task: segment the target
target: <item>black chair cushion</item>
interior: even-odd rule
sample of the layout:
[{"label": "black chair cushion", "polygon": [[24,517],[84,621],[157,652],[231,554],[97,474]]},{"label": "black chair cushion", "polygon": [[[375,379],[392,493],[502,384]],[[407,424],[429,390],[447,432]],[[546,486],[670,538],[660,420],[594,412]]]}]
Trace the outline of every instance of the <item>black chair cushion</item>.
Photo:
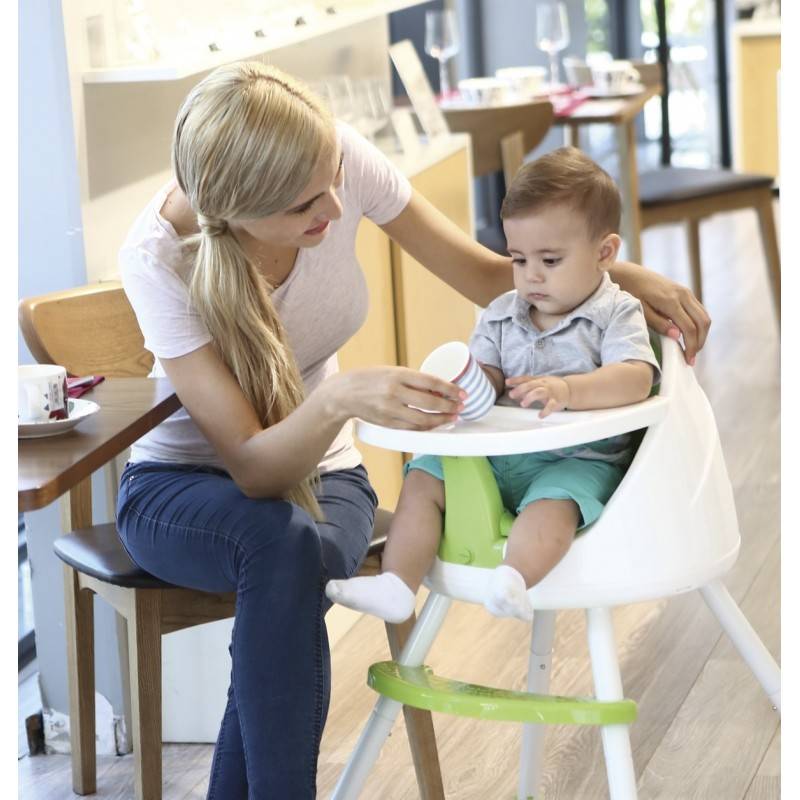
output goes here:
[{"label": "black chair cushion", "polygon": [[730,170],[669,167],[639,174],[639,190],[640,204],[644,207],[685,201],[735,191],[765,187],[770,187],[775,180],[770,176],[735,172]]},{"label": "black chair cushion", "polygon": [[[131,588],[155,589],[176,588],[171,584],[164,582],[141,569],[135,564],[123,547],[113,522],[76,531],[58,538],[54,544],[54,550],[60,559],[78,571],[110,584]],[[379,508],[376,513],[373,535],[367,555],[379,555],[383,550],[392,513]]]}]

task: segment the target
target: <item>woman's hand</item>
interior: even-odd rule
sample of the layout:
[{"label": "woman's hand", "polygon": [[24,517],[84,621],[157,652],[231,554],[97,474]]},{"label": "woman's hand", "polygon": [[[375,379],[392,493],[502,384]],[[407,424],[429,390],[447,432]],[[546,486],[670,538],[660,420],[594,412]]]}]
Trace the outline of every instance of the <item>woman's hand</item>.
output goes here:
[{"label": "woman's hand", "polygon": [[402,367],[376,367],[339,373],[330,377],[321,387],[327,385],[329,403],[334,404],[334,412],[339,414],[343,421],[352,417],[358,417],[368,422],[394,428],[402,428],[416,430],[427,430],[456,420],[459,412],[463,409],[466,393],[457,386],[433,376]]},{"label": "woman's hand", "polygon": [[553,376],[543,376],[539,377],[526,375],[506,379],[506,386],[513,387],[509,393],[509,398],[519,401],[521,407],[528,407],[535,402],[540,402],[544,406],[539,414],[539,418],[543,418],[555,411],[563,410],[569,406],[571,392],[569,384],[563,377]]},{"label": "woman's hand", "polygon": [[706,310],[689,289],[655,272],[629,262],[618,262],[610,271],[612,279],[624,289],[641,301],[647,323],[653,329],[676,340],[682,335],[684,343],[684,355],[688,364],[694,365],[697,352],[704,346],[711,322]]}]

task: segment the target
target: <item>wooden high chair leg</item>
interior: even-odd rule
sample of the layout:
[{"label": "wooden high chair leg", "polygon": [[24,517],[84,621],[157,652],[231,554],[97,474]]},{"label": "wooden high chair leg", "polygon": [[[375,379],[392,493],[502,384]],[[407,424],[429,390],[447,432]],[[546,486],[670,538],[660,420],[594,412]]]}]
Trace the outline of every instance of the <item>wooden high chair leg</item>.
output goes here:
[{"label": "wooden high chair leg", "polygon": [[[539,694],[548,694],[551,674],[552,651],[555,629],[556,610],[535,610],[531,638],[527,682],[527,692]],[[543,768],[543,755],[547,726],[540,724],[524,724],[520,760],[518,794],[519,798],[539,797]]]},{"label": "wooden high chair leg", "polygon": [[[596,698],[603,701],[620,700],[624,698],[618,663],[610,608],[592,608],[586,610],[588,639]],[[602,726],[601,732],[608,779],[610,800],[637,800],[636,781],[629,737],[629,726],[624,724]]]},{"label": "wooden high chair leg", "polygon": [[76,570],[65,564],[63,569],[65,594],[65,610],[70,718],[70,735],[73,791],[79,796],[96,793],[95,701],[93,592],[79,587],[79,576]]},{"label": "wooden high chair leg", "polygon": [[781,270],[779,248],[774,219],[771,190],[765,190],[761,195],[756,207],[765,254],[773,302],[777,320],[780,325],[781,281]]},{"label": "wooden high chair leg", "polygon": [[162,800],[161,659],[161,591],[152,589],[144,590],[135,589],[130,591],[131,603],[128,614],[128,644],[130,664],[132,726],[131,737],[134,754],[135,789],[136,800]]},{"label": "wooden high chair leg", "polygon": [[686,224],[688,249],[691,278],[691,287],[694,294],[701,303],[703,302],[702,291],[702,281],[701,252],[699,232],[700,220],[695,218],[690,218]]},{"label": "wooden high chair leg", "polygon": [[[421,800],[445,800],[444,790],[432,717],[429,711],[403,706],[403,711],[406,724],[407,736],[412,755]],[[416,622],[416,617],[413,613],[405,622],[397,624],[386,623],[386,630],[392,658],[398,660],[406,641]]]}]

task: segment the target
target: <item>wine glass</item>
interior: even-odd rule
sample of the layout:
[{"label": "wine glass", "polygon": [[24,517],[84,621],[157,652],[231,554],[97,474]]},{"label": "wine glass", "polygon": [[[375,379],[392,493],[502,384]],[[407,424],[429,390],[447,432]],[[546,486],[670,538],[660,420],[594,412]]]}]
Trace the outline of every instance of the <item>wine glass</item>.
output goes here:
[{"label": "wine glass", "polygon": [[391,112],[391,106],[386,89],[382,81],[377,78],[365,78],[353,82],[354,102],[356,121],[355,127],[370,141],[374,143],[376,134],[388,123]]},{"label": "wine glass", "polygon": [[457,53],[459,49],[458,32],[455,13],[452,9],[442,11],[427,11],[425,17],[425,52],[439,61],[440,91],[442,98],[446,98],[450,94],[451,89],[446,67],[447,60]]},{"label": "wine glass", "polygon": [[550,61],[550,74],[551,88],[557,87],[559,83],[558,52],[566,48],[569,43],[569,32],[567,11],[564,3],[551,0],[546,0],[538,3],[536,7],[537,47],[549,55]]}]

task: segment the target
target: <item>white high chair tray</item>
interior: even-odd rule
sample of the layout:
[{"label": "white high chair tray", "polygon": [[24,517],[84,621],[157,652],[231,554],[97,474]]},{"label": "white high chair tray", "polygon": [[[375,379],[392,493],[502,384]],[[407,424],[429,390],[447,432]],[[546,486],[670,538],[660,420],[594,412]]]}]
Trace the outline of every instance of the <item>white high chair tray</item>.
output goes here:
[{"label": "white high chair tray", "polygon": [[456,422],[427,431],[390,428],[356,420],[356,435],[365,443],[396,451],[452,456],[480,456],[516,454],[551,450],[581,444],[648,427],[662,420],[666,414],[669,402],[668,397],[656,396],[635,404],[606,410],[556,412],[543,419],[538,418],[539,409],[495,405],[481,420]]}]

